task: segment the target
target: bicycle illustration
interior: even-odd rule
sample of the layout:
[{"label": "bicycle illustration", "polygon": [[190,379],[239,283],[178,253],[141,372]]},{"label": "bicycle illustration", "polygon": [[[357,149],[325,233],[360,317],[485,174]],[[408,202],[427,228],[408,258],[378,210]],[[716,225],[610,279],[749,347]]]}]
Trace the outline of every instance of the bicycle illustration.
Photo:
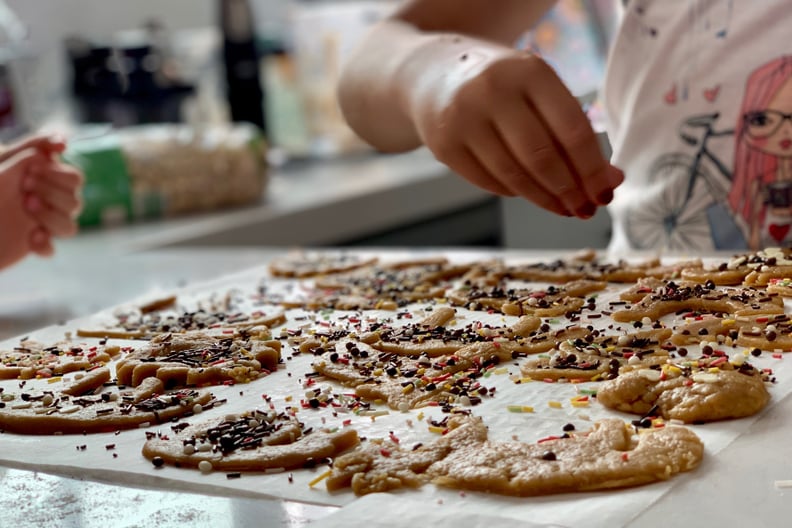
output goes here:
[{"label": "bicycle illustration", "polygon": [[679,136],[685,144],[697,148],[693,154],[676,152],[663,155],[651,165],[645,199],[630,215],[627,230],[631,242],[635,247],[644,248],[663,247],[674,250],[695,247],[706,248],[714,242],[716,248],[743,247],[745,243],[742,233],[726,209],[725,203],[731,187],[732,175],[729,169],[708,146],[710,139],[733,135],[735,130],[715,130],[714,125],[721,114],[714,113],[691,117],[679,126]]}]

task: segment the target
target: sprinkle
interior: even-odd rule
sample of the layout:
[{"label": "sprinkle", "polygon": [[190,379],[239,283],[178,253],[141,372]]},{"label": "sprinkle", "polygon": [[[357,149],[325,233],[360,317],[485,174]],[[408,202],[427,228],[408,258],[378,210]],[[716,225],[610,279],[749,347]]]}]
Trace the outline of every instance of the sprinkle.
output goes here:
[{"label": "sprinkle", "polygon": [[552,408],[559,409],[563,408],[561,402],[552,400],[548,402],[548,406]]},{"label": "sprinkle", "polygon": [[308,483],[309,487],[313,488],[314,486],[331,475],[331,470],[328,470],[315,478]]},{"label": "sprinkle", "polygon": [[530,406],[509,405],[507,408],[508,412],[517,413],[532,413],[534,412],[534,408]]},{"label": "sprinkle", "polygon": [[718,381],[718,375],[714,373],[705,372],[701,373],[696,373],[692,375],[692,380],[696,382],[705,383],[713,383]]},{"label": "sprinkle", "polygon": [[715,360],[710,363],[710,367],[716,367],[728,361],[728,357],[719,357],[719,358]]},{"label": "sprinkle", "polygon": [[445,434],[446,429],[442,427],[434,426],[428,426],[428,431],[435,434]]},{"label": "sprinkle", "polygon": [[641,376],[652,382],[660,381],[661,376],[661,372],[656,370],[648,369],[643,369],[639,371]]},{"label": "sprinkle", "polygon": [[627,462],[629,458],[629,456],[627,452],[625,452],[621,454],[621,457],[622,461]]},{"label": "sprinkle", "polygon": [[369,416],[373,418],[375,418],[381,416],[388,415],[390,411],[386,410],[368,410],[366,411],[362,411],[358,414],[361,416]]},{"label": "sprinkle", "polygon": [[207,460],[203,460],[198,463],[198,468],[203,474],[209,473],[213,470],[213,466],[211,462]]},{"label": "sprinkle", "polygon": [[227,472],[226,477],[228,480],[241,478],[241,473],[239,472],[231,472],[233,473],[228,473]]},{"label": "sprinkle", "polygon": [[783,354],[781,353],[774,353],[773,352],[772,357],[776,359],[781,359],[783,358]]},{"label": "sprinkle", "polygon": [[792,488],[792,480],[777,480],[773,483],[777,489],[781,489]]}]

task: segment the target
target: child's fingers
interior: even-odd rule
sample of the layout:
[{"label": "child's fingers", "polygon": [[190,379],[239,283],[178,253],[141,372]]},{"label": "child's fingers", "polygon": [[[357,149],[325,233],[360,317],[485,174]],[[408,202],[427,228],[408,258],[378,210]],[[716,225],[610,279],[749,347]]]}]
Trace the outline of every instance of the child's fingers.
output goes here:
[{"label": "child's fingers", "polygon": [[30,171],[33,175],[47,183],[65,190],[74,192],[82,187],[84,180],[83,176],[79,170],[72,166],[60,163],[48,163],[43,165],[37,165]]},{"label": "child's fingers", "polygon": [[27,149],[33,149],[43,153],[50,157],[54,154],[62,153],[65,149],[66,145],[65,140],[60,136],[48,134],[39,134],[25,139],[10,145],[0,151],[0,162],[4,161],[9,158]]},{"label": "child's fingers", "polygon": [[36,213],[46,205],[63,213],[75,217],[79,212],[81,208],[81,201],[77,193],[73,190],[66,190],[43,181],[39,178],[28,176],[23,183],[23,187],[26,192],[26,198],[25,202],[27,209],[30,213]]},{"label": "child's fingers", "polygon": [[38,227],[30,234],[29,245],[32,252],[42,257],[47,257],[52,256],[54,252],[54,248],[50,234],[45,229]]},{"label": "child's fingers", "polygon": [[51,235],[59,237],[69,237],[74,236],[77,232],[77,225],[72,214],[60,211],[40,202],[36,204],[32,203],[40,199],[34,195],[29,195],[26,199],[25,205],[30,214],[39,225],[47,230]]}]

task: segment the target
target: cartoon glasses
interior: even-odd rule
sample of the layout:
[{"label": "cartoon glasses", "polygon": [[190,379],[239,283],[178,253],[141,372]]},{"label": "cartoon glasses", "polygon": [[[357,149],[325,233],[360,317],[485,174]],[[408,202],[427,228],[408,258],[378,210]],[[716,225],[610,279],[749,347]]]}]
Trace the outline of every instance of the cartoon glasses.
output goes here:
[{"label": "cartoon glasses", "polygon": [[792,124],[792,114],[787,114],[774,110],[763,110],[745,113],[743,117],[745,128],[750,136],[758,139],[769,137],[778,131],[784,121],[789,120]]}]

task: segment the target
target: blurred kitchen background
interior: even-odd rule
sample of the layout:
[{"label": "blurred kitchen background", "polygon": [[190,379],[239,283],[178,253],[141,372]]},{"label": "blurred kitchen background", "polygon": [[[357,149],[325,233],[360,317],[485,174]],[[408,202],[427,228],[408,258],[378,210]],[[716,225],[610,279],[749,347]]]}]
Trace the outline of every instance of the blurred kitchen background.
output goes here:
[{"label": "blurred kitchen background", "polygon": [[[557,219],[520,200],[501,200],[473,187],[438,164],[425,150],[392,157],[371,152],[345,125],[335,102],[335,85],[345,57],[367,29],[398,6],[399,1],[195,0],[8,0],[0,1],[0,140],[7,142],[24,134],[42,130],[62,132],[71,143],[65,158],[86,172],[82,237],[112,234],[115,242],[136,249],[189,246],[298,246],[359,245],[538,247],[605,246],[610,235],[605,211],[581,227],[575,220]],[[617,19],[615,0],[560,0],[556,8],[517,45],[540,52],[559,72],[591,114],[595,126],[602,127],[595,96],[602,79],[610,36]]]}]

